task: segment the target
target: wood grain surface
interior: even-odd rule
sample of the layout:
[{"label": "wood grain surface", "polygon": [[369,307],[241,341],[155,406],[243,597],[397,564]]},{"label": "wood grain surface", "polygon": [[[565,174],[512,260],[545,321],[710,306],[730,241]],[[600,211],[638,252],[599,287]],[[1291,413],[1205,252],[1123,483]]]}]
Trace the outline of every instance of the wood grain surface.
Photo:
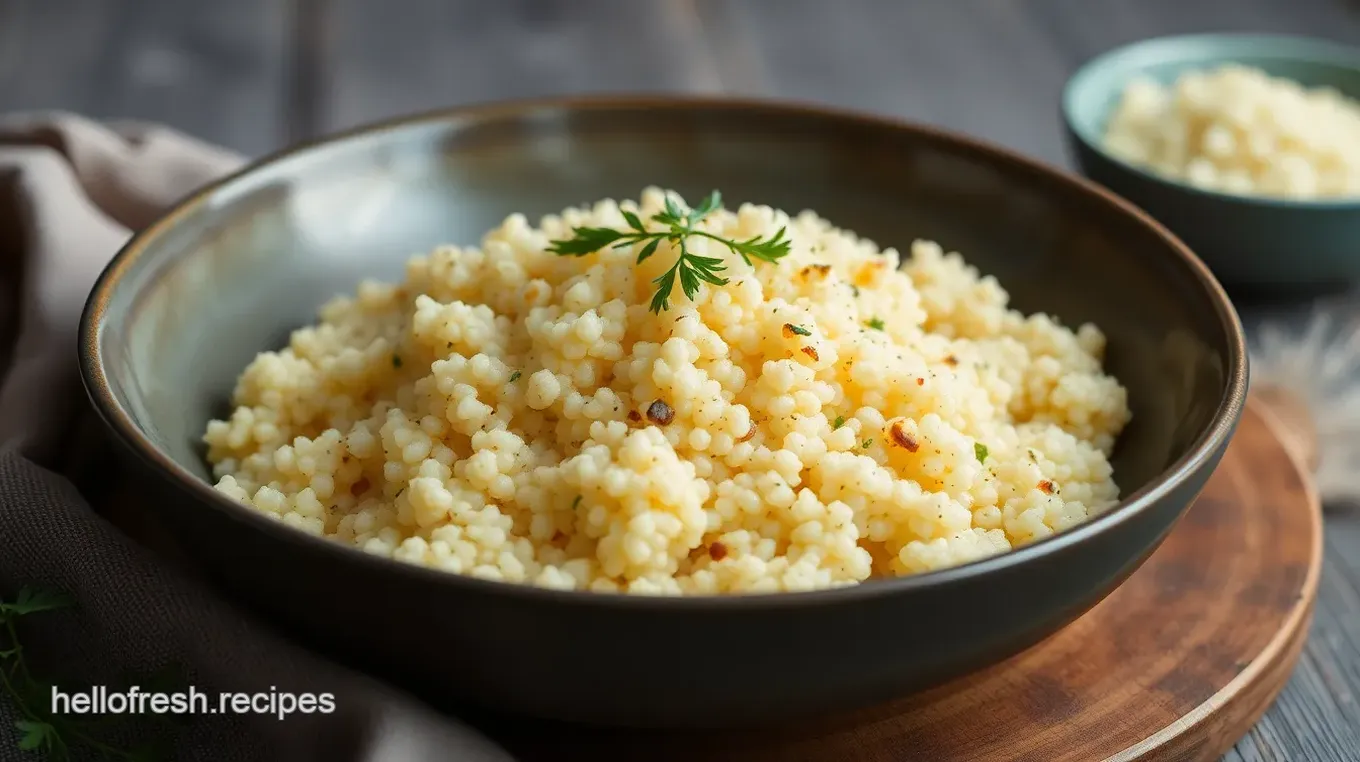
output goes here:
[{"label": "wood grain surface", "polygon": [[783,730],[719,734],[614,733],[540,729],[521,723],[502,732],[502,740],[527,762],[562,759],[627,760],[743,760],[747,762],[887,762],[1089,762],[1100,760],[1163,762],[1217,759],[1259,719],[1287,681],[1306,639],[1323,563],[1321,510],[1299,457],[1284,446],[1279,425],[1262,405],[1253,401],[1225,458],[1198,501],[1150,559],[1107,599],[1054,637],[1002,664],[925,694],[867,711]]},{"label": "wood grain surface", "polygon": [[[1360,45],[1360,3],[1355,0],[657,0],[147,0],[0,0],[0,110],[62,108],[101,118],[156,119],[253,156],[321,132],[406,112],[494,98],[599,91],[728,92],[819,102],[899,116],[968,132],[1065,166],[1055,100],[1064,80],[1084,59],[1111,46],[1154,35],[1229,30],[1307,34]],[[1326,552],[1312,631],[1291,682],[1265,716],[1227,753],[1226,762],[1355,762],[1360,753],[1360,509],[1328,506]]]}]

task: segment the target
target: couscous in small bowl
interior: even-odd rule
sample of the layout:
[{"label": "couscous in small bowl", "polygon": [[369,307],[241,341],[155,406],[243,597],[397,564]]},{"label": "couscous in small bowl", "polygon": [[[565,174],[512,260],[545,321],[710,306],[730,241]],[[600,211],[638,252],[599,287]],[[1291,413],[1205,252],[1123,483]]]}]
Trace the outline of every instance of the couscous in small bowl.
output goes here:
[{"label": "couscous in small bowl", "polygon": [[[1148,212],[1184,241],[1210,268],[1236,298],[1287,299],[1345,289],[1360,279],[1360,153],[1353,156],[1355,140],[1341,137],[1360,128],[1360,50],[1333,41],[1277,35],[1222,33],[1147,39],[1103,53],[1083,65],[1065,84],[1061,107],[1069,149],[1083,173]],[[1196,112],[1212,125],[1206,146],[1199,128],[1175,137],[1187,154],[1212,153],[1216,163],[1199,162],[1206,171],[1230,182],[1159,171],[1132,151],[1110,145],[1109,127],[1117,116],[1160,96],[1176,113]],[[1152,133],[1185,133],[1175,113],[1153,118]],[[1346,175],[1335,178],[1341,192],[1315,192],[1313,177],[1332,171]],[[1246,162],[1266,171],[1253,178],[1237,169]],[[1305,175],[1300,183],[1287,182],[1293,164]],[[1346,154],[1344,162],[1324,154],[1334,147]],[[1130,84],[1143,90],[1128,102]],[[1311,150],[1315,155],[1308,160],[1295,154]],[[1333,166],[1314,168],[1331,158]]]},{"label": "couscous in small bowl", "polygon": [[[809,107],[721,100],[627,98],[495,105],[415,117],[359,130],[281,153],[201,191],[134,238],[100,277],[82,322],[81,364],[91,399],[115,436],[149,473],[148,504],[191,558],[224,589],[319,648],[432,698],[568,721],[630,726],[734,726],[786,720],[897,697],[1004,659],[1047,636],[1101,600],[1158,546],[1215,469],[1242,412],[1248,375],[1242,329],[1232,305],[1203,265],[1157,223],[1099,188],[1005,151],[933,129]],[[1021,547],[949,568],[816,591],[672,596],[552,589],[430,569],[394,558],[385,540],[371,554],[264,516],[279,501],[268,491],[235,490],[270,468],[295,469],[295,459],[255,457],[249,469],[233,460],[247,429],[216,426],[217,458],[241,477],[224,492],[206,459],[202,435],[223,408],[243,367],[314,319],[319,305],[366,278],[397,280],[409,255],[451,242],[469,243],[517,213],[531,219],[594,200],[631,198],[648,186],[670,188],[692,201],[719,187],[731,209],[749,201],[789,210],[811,209],[870,240],[907,250],[916,238],[937,241],[997,278],[1019,311],[1050,313],[1067,325],[1094,323],[1104,331],[1103,368],[1127,390],[1128,424],[1108,449],[1121,499],[1087,521]],[[487,387],[528,384],[539,403],[556,394],[558,382],[534,372],[506,375],[489,361],[438,366],[437,372],[475,373]],[[814,340],[815,328],[792,323],[752,342]],[[690,413],[649,406],[634,424],[640,431]],[[326,485],[369,494],[339,465]],[[914,453],[926,431],[892,430],[900,446]],[[428,449],[418,429],[407,427],[394,448]],[[408,371],[415,355],[383,355],[387,373]],[[705,448],[743,427],[733,418],[729,433],[688,435]],[[432,487],[424,508],[445,499]],[[281,378],[267,362],[258,376]]]}]

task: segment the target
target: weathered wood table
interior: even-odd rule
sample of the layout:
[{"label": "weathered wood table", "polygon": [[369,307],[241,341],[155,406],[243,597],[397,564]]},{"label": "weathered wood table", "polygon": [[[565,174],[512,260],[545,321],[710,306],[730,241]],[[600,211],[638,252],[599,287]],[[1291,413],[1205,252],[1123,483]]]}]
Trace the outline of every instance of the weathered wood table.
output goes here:
[{"label": "weathered wood table", "polygon": [[[63,108],[98,117],[158,120],[254,156],[312,135],[410,111],[491,99],[583,92],[722,92],[808,100],[907,117],[972,133],[1053,163],[1065,165],[1057,106],[1060,85],[1081,61],[1106,48],[1143,37],[1172,33],[1233,30],[1311,34],[1360,44],[1360,3],[1341,0],[714,0],[129,0],[0,0],[0,109]],[[1360,756],[1360,513],[1335,508],[1327,517],[1327,555],[1313,632],[1290,685],[1264,719],[1226,759],[1349,762]]]}]

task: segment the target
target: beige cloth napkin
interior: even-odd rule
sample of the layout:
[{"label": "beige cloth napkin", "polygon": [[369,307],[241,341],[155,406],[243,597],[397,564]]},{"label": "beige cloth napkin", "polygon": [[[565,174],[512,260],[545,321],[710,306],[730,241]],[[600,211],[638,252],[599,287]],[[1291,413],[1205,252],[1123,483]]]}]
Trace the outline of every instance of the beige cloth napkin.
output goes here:
[{"label": "beige cloth napkin", "polygon": [[[0,598],[12,602],[22,586],[58,592],[71,599],[71,606],[17,619],[26,665],[68,692],[137,684],[135,676],[171,668],[181,672],[178,690],[333,693],[337,710],[330,714],[182,716],[166,731],[146,717],[122,717],[97,739],[115,749],[133,749],[149,738],[169,743],[162,759],[316,762],[501,761],[511,757],[473,730],[392,689],[305,651],[242,611],[221,600],[189,574],[131,539],[100,514],[121,469],[103,446],[77,377],[76,328],[85,299],[98,273],[133,230],[150,222],[162,209],[197,186],[241,165],[241,158],[159,126],[125,123],[104,126],[66,113],[0,117],[0,529]],[[0,759],[20,759],[19,742],[48,737],[42,699],[0,690]],[[70,743],[71,759],[98,758],[69,731],[49,739],[48,758],[58,758],[62,743]],[[67,717],[50,722],[60,730],[63,723],[90,719]]]}]

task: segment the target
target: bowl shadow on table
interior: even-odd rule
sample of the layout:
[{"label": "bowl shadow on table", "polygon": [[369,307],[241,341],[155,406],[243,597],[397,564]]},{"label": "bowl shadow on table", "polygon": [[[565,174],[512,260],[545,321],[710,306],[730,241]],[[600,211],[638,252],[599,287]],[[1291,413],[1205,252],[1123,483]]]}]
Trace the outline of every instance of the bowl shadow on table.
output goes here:
[{"label": "bowl shadow on table", "polygon": [[[215,194],[149,245],[142,258],[157,265],[128,271],[107,311],[125,315],[104,335],[117,388],[147,439],[182,469],[209,481],[198,440],[211,414],[219,414],[237,375],[261,348],[278,345],[281,329],[306,323],[319,304],[365,277],[399,277],[403,258],[446,242],[469,244],[514,211],[533,219],[573,203],[636,196],[645,185],[668,185],[693,200],[718,187],[732,207],[749,200],[797,211],[808,207],[884,246],[907,251],[913,238],[933,238],[999,279],[1020,311],[1053,311],[1069,325],[1095,321],[1110,336],[1106,367],[1130,389],[1134,417],[1113,458],[1114,476],[1128,494],[1155,479],[1193,445],[1224,405],[1233,406],[1235,335],[1200,283],[1159,237],[1136,219],[1034,166],[1005,162],[946,139],[810,112],[700,106],[668,112],[644,108],[570,112],[547,107],[524,118],[477,123],[418,121],[289,158]],[[818,605],[759,608],[637,607],[544,597],[425,574],[263,527],[268,520],[234,513],[174,480],[157,509],[181,545],[231,594],[333,656],[442,702],[478,699],[522,712],[615,724],[744,724],[890,699],[1007,656],[1047,635],[1111,591],[1166,534],[1223,452],[1219,447],[1167,492],[1111,528],[1000,572],[905,589],[900,601],[885,582],[881,597],[831,596]],[[761,682],[713,689],[712,678],[685,662],[654,664],[654,673],[626,666],[654,661],[656,647],[698,642],[742,657],[732,666],[765,675]],[[835,651],[834,658],[792,669],[808,640]],[[557,632],[618,632],[615,638],[568,647]],[[889,627],[922,615],[938,619],[930,631]],[[957,598],[964,590],[988,606],[966,606]],[[344,599],[316,594],[327,587],[347,590]],[[365,615],[357,620],[352,598],[362,599]]]},{"label": "bowl shadow on table", "polygon": [[[435,703],[433,707],[472,725],[512,753],[521,762],[546,762],[550,760],[587,758],[605,762],[633,762],[644,759],[653,762],[690,762],[694,760],[785,759],[831,759],[816,752],[817,746],[843,751],[848,737],[903,733],[893,741],[900,749],[914,746],[912,731],[900,731],[902,713],[957,691],[966,691],[972,686],[991,684],[1008,669],[1009,662],[1004,662],[913,696],[909,701],[891,700],[860,709],[834,712],[793,722],[775,723],[732,729],[686,729],[680,730],[595,727],[500,713],[467,704]],[[1052,696],[1031,695],[1027,697],[1036,712],[1073,710],[1062,706],[1067,698],[1056,685]],[[725,677],[713,675],[713,691],[722,691]],[[920,739],[927,747],[939,739]],[[883,724],[881,732],[872,729]]]},{"label": "bowl shadow on table", "polygon": [[1061,103],[1067,149],[1085,175],[1139,206],[1168,227],[1208,264],[1238,306],[1246,308],[1298,303],[1339,293],[1360,280],[1360,199],[1293,200],[1243,196],[1201,189],[1135,166],[1106,152],[1101,137],[1126,85],[1135,77],[1144,77],[1168,86],[1185,72],[1231,63],[1249,66],[1314,87],[1329,86],[1350,97],[1360,99],[1360,50],[1327,40],[1263,34],[1202,34],[1148,39],[1108,51],[1083,64],[1065,85]]}]

